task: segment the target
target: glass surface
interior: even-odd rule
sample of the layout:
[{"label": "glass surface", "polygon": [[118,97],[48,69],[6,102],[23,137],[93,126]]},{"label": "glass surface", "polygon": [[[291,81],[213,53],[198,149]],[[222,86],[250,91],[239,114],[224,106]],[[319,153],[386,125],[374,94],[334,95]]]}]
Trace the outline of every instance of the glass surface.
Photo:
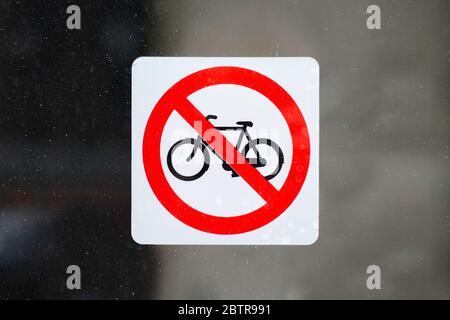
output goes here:
[{"label": "glass surface", "polygon": [[[57,1],[20,1],[3,0],[0,4],[0,224],[0,299],[27,298],[205,298],[261,299],[360,298],[450,298],[449,121],[449,1],[375,1],[381,8],[381,30],[368,30],[366,25],[368,1],[130,1],[126,2],[72,1],[81,7],[81,30],[68,30],[66,24],[68,3]],[[320,62],[320,144],[320,234],[318,242],[311,246],[237,246],[141,246],[133,242],[130,233],[130,91],[131,65],[136,56],[312,56]],[[82,274],[82,290],[68,290],[66,268],[73,264],[80,266]],[[382,290],[368,290],[366,268],[370,265],[381,266]]]}]

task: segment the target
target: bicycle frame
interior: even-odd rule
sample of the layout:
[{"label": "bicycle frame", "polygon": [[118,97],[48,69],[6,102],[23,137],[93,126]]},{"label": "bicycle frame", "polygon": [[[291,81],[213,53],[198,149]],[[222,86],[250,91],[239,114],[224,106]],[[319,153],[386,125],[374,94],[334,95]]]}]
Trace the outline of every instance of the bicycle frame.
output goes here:
[{"label": "bicycle frame", "polygon": [[236,149],[239,150],[244,137],[245,136],[248,142],[249,141],[251,140],[250,134],[248,132],[246,127],[242,126],[238,126],[234,127],[230,126],[219,126],[214,128],[218,129],[216,130],[223,131],[241,131],[241,133],[239,135],[238,140],[236,145]]},{"label": "bicycle frame", "polygon": [[[240,147],[244,138],[245,137],[249,143],[252,140],[246,126],[218,126],[214,128],[220,131],[236,131],[240,130],[241,132],[239,135],[237,143],[235,147],[240,153]],[[195,147],[190,155],[187,160],[191,160],[195,155],[197,149],[200,148],[201,144],[205,145],[208,148],[215,154],[217,155],[216,151],[199,135],[195,143]],[[260,159],[260,156],[258,151],[256,148],[252,148],[256,155],[256,159]]]}]

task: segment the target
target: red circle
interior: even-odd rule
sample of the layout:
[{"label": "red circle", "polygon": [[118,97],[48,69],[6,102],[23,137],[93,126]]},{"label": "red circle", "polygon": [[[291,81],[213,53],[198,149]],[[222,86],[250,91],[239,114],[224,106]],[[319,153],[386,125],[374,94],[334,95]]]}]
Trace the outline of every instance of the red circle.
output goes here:
[{"label": "red circle", "polygon": [[[236,234],[248,232],[261,227],[272,221],[283,213],[295,199],[302,187],[308,170],[310,158],[310,144],[307,126],[302,114],[296,103],[284,89],[270,78],[255,71],[239,67],[226,66],[209,68],[190,74],[173,85],[159,100],[151,113],[146,126],[143,139],[143,161],[147,179],[154,193],[164,207],[176,218],[187,225],[200,231],[217,234]],[[177,99],[186,99],[190,94],[207,87],[221,84],[231,84],[243,86],[254,90],[260,93],[270,100],[280,111],[287,123],[292,139],[292,164],[285,182],[275,197],[266,202],[262,207],[253,211],[239,216],[227,217],[216,216],[207,214],[193,208],[183,201],[173,190],[164,175],[160,153],[162,132],[169,117],[174,110]]]}]

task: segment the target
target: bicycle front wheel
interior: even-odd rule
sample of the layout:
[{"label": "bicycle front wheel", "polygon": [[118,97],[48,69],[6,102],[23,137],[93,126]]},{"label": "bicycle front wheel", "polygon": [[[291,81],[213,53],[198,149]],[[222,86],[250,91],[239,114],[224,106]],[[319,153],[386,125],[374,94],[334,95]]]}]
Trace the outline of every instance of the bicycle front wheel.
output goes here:
[{"label": "bicycle front wheel", "polygon": [[210,158],[208,151],[203,143],[198,143],[198,140],[191,138],[187,138],[178,141],[170,148],[167,157],[167,164],[170,172],[177,178],[184,181],[192,181],[201,177],[209,168]]}]

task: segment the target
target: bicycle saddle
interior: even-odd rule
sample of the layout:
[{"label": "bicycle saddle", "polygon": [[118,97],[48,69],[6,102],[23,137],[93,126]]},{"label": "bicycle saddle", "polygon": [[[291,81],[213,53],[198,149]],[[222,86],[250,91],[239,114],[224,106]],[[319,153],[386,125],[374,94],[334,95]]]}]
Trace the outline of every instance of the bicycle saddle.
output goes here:
[{"label": "bicycle saddle", "polygon": [[253,125],[254,124],[250,121],[240,121],[236,122],[237,125],[241,125],[245,127],[252,127]]}]

